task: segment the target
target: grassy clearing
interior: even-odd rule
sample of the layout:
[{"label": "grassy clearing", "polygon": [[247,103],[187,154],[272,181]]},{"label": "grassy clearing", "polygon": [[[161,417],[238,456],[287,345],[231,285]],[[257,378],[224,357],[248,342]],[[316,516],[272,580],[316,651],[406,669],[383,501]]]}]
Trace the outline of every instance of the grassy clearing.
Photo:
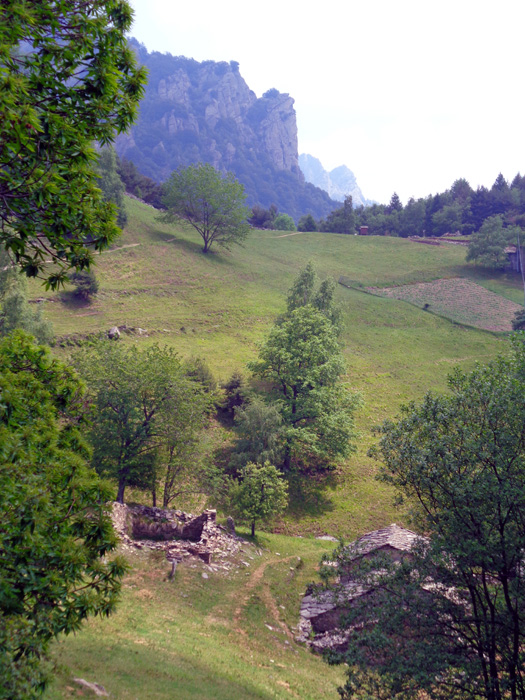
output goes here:
[{"label": "grassy clearing", "polygon": [[168,566],[158,554],[140,552],[129,555],[133,569],[125,581],[123,598],[116,614],[108,619],[90,621],[80,633],[55,644],[53,657],[58,665],[58,677],[45,696],[46,700],[81,697],[81,689],[71,681],[75,676],[102,684],[116,700],[177,698],[207,700],[297,698],[314,700],[337,697],[336,689],[343,679],[343,669],[330,667],[293,641],[292,627],[297,623],[300,601],[307,583],[315,578],[315,569],[323,552],[329,550],[326,542],[264,534],[256,539],[257,547],[246,545],[240,556],[239,567],[229,574],[212,572],[204,565],[180,566],[173,581],[167,581]]},{"label": "grassy clearing", "polygon": [[[299,269],[312,259],[321,277],[349,278],[364,286],[389,287],[446,278],[466,277],[509,298],[519,292],[519,276],[493,275],[466,263],[464,246],[426,246],[401,239],[312,233],[283,237],[271,231],[254,231],[244,247],[202,255],[199,236],[156,222],[154,210],[130,199],[128,203],[129,225],[115,249],[98,257],[97,274],[102,288],[94,303],[84,305],[72,302],[70,295],[46,293],[35,283],[31,294],[47,298],[45,313],[54,324],[57,335],[103,331],[116,324],[141,327],[148,331],[148,337],[127,337],[123,342],[160,343],[173,347],[183,356],[200,355],[206,359],[219,381],[223,381],[256,355],[258,345],[285,304],[285,295]],[[486,361],[504,348],[504,340],[486,332],[458,325],[392,298],[381,298],[341,286],[337,287],[346,326],[344,341],[349,387],[362,392],[365,403],[357,418],[361,434],[357,453],[326,481],[311,481],[295,492],[288,514],[275,526],[279,531],[294,534],[340,534],[349,538],[402,517],[393,508],[390,490],[374,481],[377,466],[365,454],[373,440],[372,427],[396,412],[402,403],[419,398],[429,389],[445,389],[447,373],[456,365],[469,368],[477,360]],[[217,430],[216,441],[220,445],[228,436]]]},{"label": "grassy clearing", "polygon": [[492,331],[508,332],[512,331],[512,321],[516,312],[520,309],[520,305],[493,292],[468,279],[441,279],[433,282],[419,283],[390,288],[378,288],[368,287],[367,291],[376,294],[409,302],[432,313],[440,315],[460,323]]},{"label": "grassy clearing", "polygon": [[[289,633],[297,621],[300,600],[323,551],[331,547],[309,535],[332,534],[348,539],[403,518],[393,507],[391,491],[374,479],[378,467],[367,455],[375,425],[396,414],[401,404],[421,398],[428,389],[444,390],[448,373],[455,365],[467,369],[505,349],[505,339],[489,332],[457,324],[393,298],[383,298],[341,286],[337,288],[346,326],[343,342],[348,368],[347,385],[363,394],[365,403],[357,418],[361,433],[356,454],[329,477],[295,484],[289,511],[273,526],[276,533],[259,535],[258,544],[264,548],[261,556],[246,548],[244,565],[228,576],[201,568],[179,567],[174,582],[166,581],[167,563],[141,551],[130,556],[132,570],[126,581],[122,605],[112,619],[91,621],[79,634],[57,643],[54,653],[60,671],[57,679],[45,700],[79,697],[82,691],[70,682],[75,675],[103,684],[117,700],[174,698],[205,699],[334,698],[344,670],[330,667],[293,643]],[[258,345],[285,304],[285,295],[299,269],[312,259],[321,277],[347,277],[359,285],[385,288],[457,277],[467,278],[517,303],[523,297],[518,276],[490,273],[465,263],[465,249],[460,246],[424,246],[405,240],[323,234],[308,234],[280,237],[273,232],[254,232],[243,248],[202,255],[199,238],[155,221],[155,211],[134,201],[128,201],[129,226],[116,248],[101,255],[96,268],[102,291],[92,304],[77,304],[68,294],[44,293],[35,282],[31,295],[46,298],[45,313],[54,323],[57,335],[88,334],[124,324],[148,330],[148,336],[125,336],[122,342],[163,343],[175,348],[182,357],[201,355],[222,382],[256,355]],[[208,452],[226,445],[232,434],[217,424],[208,437]],[[57,353],[67,356],[68,348],[56,348]]]}]

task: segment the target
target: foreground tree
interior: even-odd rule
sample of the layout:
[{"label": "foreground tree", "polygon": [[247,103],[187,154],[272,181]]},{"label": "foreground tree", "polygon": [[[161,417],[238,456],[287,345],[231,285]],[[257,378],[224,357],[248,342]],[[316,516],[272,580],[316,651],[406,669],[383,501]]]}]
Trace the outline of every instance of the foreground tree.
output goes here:
[{"label": "foreground tree", "polygon": [[233,244],[240,244],[247,236],[250,228],[247,222],[249,211],[245,205],[244,188],[235,178],[231,172],[223,176],[210,164],[191,165],[173,172],[165,184],[165,193],[163,203],[167,211],[159,217],[159,220],[170,223],[175,222],[186,223],[198,232],[204,242],[203,251],[206,254],[214,243],[227,249]]},{"label": "foreground tree", "polygon": [[[134,119],[145,81],[145,69],[137,68],[134,55],[127,45],[126,34],[132,25],[132,9],[125,0],[43,0],[29,3],[22,0],[5,0],[0,7],[0,241],[28,276],[43,275],[49,285],[55,287],[64,281],[68,268],[86,269],[92,260],[92,250],[102,250],[118,233],[113,205],[105,203],[97,184],[94,167],[97,157],[93,147],[94,141],[104,145],[113,140],[115,132],[125,131]],[[45,272],[49,259],[56,265]]]},{"label": "foreground tree", "polygon": [[230,490],[230,497],[240,520],[251,524],[251,537],[255,536],[255,528],[258,521],[264,521],[282,512],[288,504],[288,487],[277,469],[268,462],[262,465],[249,463],[241,470],[241,481],[233,485]]},{"label": "foreground tree", "polygon": [[113,610],[125,568],[122,559],[106,557],[116,547],[116,539],[103,506],[109,495],[88,463],[89,449],[81,434],[85,410],[82,384],[72,370],[50,356],[44,348],[35,346],[27,335],[18,332],[0,342],[0,510],[2,514],[0,533],[0,697],[12,700],[25,700],[39,696],[46,685],[45,655],[50,641],[61,633],[76,631],[87,616],[108,614]]},{"label": "foreground tree", "polygon": [[[422,690],[429,698],[484,698],[494,700],[525,698],[525,582],[523,564],[525,539],[525,347],[523,335],[514,340],[512,353],[466,374],[458,370],[449,379],[450,395],[428,394],[420,405],[411,404],[403,409],[400,419],[382,424],[380,444],[374,452],[383,462],[380,479],[394,486],[411,507],[417,527],[429,535],[429,541],[413,548],[411,561],[394,567],[364,565],[355,568],[358,583],[378,588],[382,594],[378,604],[351,609],[345,623],[350,625],[360,618],[361,633],[350,636],[348,651],[337,658],[349,664],[349,678],[343,697],[415,698]],[[375,686],[375,693],[365,689]]]},{"label": "foreground tree", "polygon": [[[155,490],[156,480],[162,480],[163,500],[166,506],[176,494],[176,478],[191,461],[191,452],[204,421],[207,403],[202,387],[185,375],[177,355],[170,349],[155,345],[142,351],[135,346],[125,347],[120,343],[104,339],[79,351],[73,361],[88,385],[88,390],[96,409],[91,431],[91,440],[94,446],[93,463],[98,473],[116,478],[118,485],[117,502],[124,502],[125,489],[130,483]],[[151,460],[154,452],[160,460],[160,465]]]}]

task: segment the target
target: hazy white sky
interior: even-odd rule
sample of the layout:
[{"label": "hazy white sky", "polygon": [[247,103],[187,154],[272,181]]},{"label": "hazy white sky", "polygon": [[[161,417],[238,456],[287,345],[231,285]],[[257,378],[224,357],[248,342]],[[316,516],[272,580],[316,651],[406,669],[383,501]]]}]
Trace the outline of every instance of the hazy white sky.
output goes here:
[{"label": "hazy white sky", "polygon": [[396,0],[316,0],[267,0],[255,3],[245,0],[205,0],[178,2],[171,0],[130,0],[136,14],[132,34],[151,51],[167,52],[200,60],[238,60],[241,74],[258,97],[271,87],[290,94],[295,100],[300,150],[319,158],[327,170],[345,163],[354,173],[365,196],[386,203],[395,189],[405,204],[409,196],[421,197],[448,189],[457,178],[466,177],[472,186],[491,186],[500,171],[509,180],[518,172],[525,173],[525,123],[524,57],[525,4],[524,0]]}]

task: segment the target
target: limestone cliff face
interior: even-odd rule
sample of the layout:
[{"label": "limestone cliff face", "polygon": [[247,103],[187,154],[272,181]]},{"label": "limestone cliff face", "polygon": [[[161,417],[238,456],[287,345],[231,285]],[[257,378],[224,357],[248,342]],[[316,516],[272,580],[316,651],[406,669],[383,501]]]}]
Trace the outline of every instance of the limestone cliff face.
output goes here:
[{"label": "limestone cliff face", "polygon": [[[150,54],[142,47],[136,47],[140,59],[150,70],[148,86],[138,122],[128,135],[117,138],[117,152],[124,157],[134,147],[151,151],[152,159],[160,169],[161,178],[168,176],[174,166],[187,164],[188,160],[186,153],[188,142],[196,145],[202,160],[210,162],[220,170],[228,170],[237,157],[249,160],[261,156],[275,168],[300,174],[298,163],[297,126],[293,98],[272,89],[259,99],[242,78],[236,63],[216,62],[209,61],[201,63],[181,57],[163,56],[162,71],[157,70],[158,54]],[[170,149],[178,139],[180,148]],[[167,150],[171,150],[170,157],[166,157]]]},{"label": "limestone cliff face", "polygon": [[327,192],[331,198],[342,203],[347,195],[351,195],[353,199],[353,207],[366,206],[374,202],[365,198],[358,184],[354,173],[345,165],[340,166],[328,172],[324,169],[320,160],[308,154],[301,154],[299,157],[299,165],[307,182],[311,183]]},{"label": "limestone cliff face", "polygon": [[296,218],[309,211],[316,217],[324,217],[336,204],[322,191],[306,183],[299,166],[296,114],[292,97],[271,88],[259,99],[241,76],[237,62],[198,61],[155,52],[151,53],[133,39],[130,44],[137,54],[139,62],[145,65],[149,73],[146,93],[141,103],[138,120],[129,133],[118,137],[115,144],[118,155],[132,160],[143,174],[162,182],[178,167],[200,162],[209,162],[222,172],[231,171],[245,187],[249,205],[258,204],[268,207],[273,203],[282,211]]}]

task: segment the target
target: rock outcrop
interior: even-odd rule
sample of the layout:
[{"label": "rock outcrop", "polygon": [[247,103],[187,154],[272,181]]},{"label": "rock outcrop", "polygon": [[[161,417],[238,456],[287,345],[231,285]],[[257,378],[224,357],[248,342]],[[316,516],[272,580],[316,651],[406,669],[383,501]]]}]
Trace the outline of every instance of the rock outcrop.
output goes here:
[{"label": "rock outcrop", "polygon": [[245,187],[249,204],[268,207],[273,203],[282,211],[296,218],[309,211],[316,217],[324,217],[336,206],[326,193],[306,183],[299,167],[297,128],[294,100],[290,95],[271,89],[258,98],[242,78],[237,62],[198,61],[168,54],[150,53],[134,39],[130,44],[149,71],[148,83],[137,122],[128,133],[118,136],[115,145],[118,155],[134,162],[141,173],[161,183],[177,168],[198,162],[208,162],[221,172],[231,171]]},{"label": "rock outcrop", "polygon": [[342,203],[347,195],[351,195],[354,207],[370,205],[372,201],[365,198],[358,184],[354,173],[345,165],[338,166],[329,172],[325,170],[320,160],[308,154],[301,154],[298,160],[300,168],[307,182],[308,182],[324,190],[329,194],[331,198]]}]

